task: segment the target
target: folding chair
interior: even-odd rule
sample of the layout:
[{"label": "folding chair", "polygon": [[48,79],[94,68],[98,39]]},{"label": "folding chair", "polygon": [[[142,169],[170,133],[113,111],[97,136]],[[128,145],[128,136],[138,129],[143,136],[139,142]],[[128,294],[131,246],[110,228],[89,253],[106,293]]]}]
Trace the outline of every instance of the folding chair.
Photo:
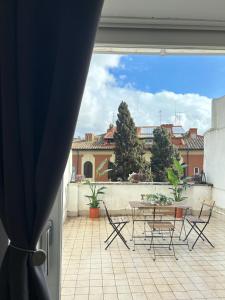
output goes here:
[{"label": "folding chair", "polygon": [[[177,259],[173,242],[174,233],[175,229],[176,215],[176,208],[174,207],[155,207],[153,211],[153,220],[147,222],[151,230],[151,238],[149,251],[152,247],[153,249],[154,256],[153,260],[155,261],[157,256],[171,256],[171,254],[165,255],[160,254],[158,255],[156,253],[155,248],[165,248],[165,246],[168,246],[168,249],[173,251],[172,257],[173,256]],[[167,237],[169,239],[168,243],[156,243],[154,239],[162,237],[162,233],[164,241]],[[163,219],[163,216],[167,216],[166,219]],[[160,217],[157,220],[156,217]]]},{"label": "folding chair", "polygon": [[[204,233],[203,233],[211,218],[213,209],[215,204],[215,202],[211,203],[213,204],[208,204],[204,201],[202,204],[201,210],[200,211],[198,217],[192,216],[187,216],[185,219],[189,224],[191,227],[190,231],[189,231],[184,240],[185,241],[193,230],[197,233],[198,236],[193,244],[192,249],[193,249],[200,237],[203,241],[206,240],[213,248],[214,246],[205,235]],[[204,210],[205,207],[207,207],[209,212],[207,218],[202,218],[202,214]],[[201,227],[200,229],[199,225],[203,225],[202,229]]]},{"label": "folding chair", "polygon": [[130,250],[129,245],[128,247],[127,242],[125,239],[122,235],[121,232],[124,227],[128,222],[129,224],[129,220],[123,220],[123,219],[119,217],[115,217],[112,219],[104,202],[103,200],[103,204],[106,212],[106,215],[110,225],[112,226],[113,230],[112,232],[106,240],[104,241],[105,243],[109,241],[105,249],[106,251],[107,249],[115,239],[117,236],[120,237],[120,238],[126,247]]}]

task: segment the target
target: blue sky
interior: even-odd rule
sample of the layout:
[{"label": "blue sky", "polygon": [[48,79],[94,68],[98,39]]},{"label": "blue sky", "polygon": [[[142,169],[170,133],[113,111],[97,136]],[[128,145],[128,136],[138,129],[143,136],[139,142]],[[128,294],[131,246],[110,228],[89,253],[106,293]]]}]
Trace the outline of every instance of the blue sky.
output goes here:
[{"label": "blue sky", "polygon": [[[183,126],[186,131],[191,127],[196,127],[202,134],[211,127],[211,103],[213,98],[217,98],[225,95],[225,56],[181,56],[131,55],[100,54],[93,54],[79,116],[75,136],[82,136],[87,132],[93,132],[97,134],[105,132],[112,121],[115,123],[119,104],[122,100],[127,102],[130,111],[135,123],[137,126],[150,125],[159,125],[161,115],[161,123],[170,123]],[[175,118],[176,112],[179,112],[179,118]]]},{"label": "blue sky", "polygon": [[121,66],[118,68],[109,70],[116,78],[119,86],[123,87],[128,84],[132,84],[135,88],[154,93],[165,90],[172,91],[176,93],[195,93],[212,98],[220,97],[220,96],[225,95],[225,56],[175,56],[133,55],[121,57]]}]

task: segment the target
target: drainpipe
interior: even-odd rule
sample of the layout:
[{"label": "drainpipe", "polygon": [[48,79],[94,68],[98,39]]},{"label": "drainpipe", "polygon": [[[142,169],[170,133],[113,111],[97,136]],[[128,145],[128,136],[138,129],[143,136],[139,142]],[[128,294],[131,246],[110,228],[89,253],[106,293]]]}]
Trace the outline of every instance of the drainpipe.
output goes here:
[{"label": "drainpipe", "polygon": [[79,165],[80,157],[79,150],[77,150],[77,174],[79,174]]},{"label": "drainpipe", "polygon": [[187,148],[187,176],[189,176],[189,151]]}]

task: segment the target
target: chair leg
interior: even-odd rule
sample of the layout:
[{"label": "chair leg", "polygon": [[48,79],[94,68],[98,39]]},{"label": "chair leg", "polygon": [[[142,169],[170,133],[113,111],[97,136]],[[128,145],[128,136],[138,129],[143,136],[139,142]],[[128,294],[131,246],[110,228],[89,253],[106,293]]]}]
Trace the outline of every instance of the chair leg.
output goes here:
[{"label": "chair leg", "polygon": [[184,219],[183,219],[181,228],[179,238],[179,240],[181,240],[181,236],[183,231],[184,225]]},{"label": "chair leg", "polygon": [[152,232],[152,243],[151,243],[153,250],[153,256],[154,254],[153,261],[157,260],[156,259],[155,249],[154,240],[154,229]]},{"label": "chair leg", "polygon": [[187,239],[189,236],[193,229],[193,226],[195,226],[190,224],[191,226],[191,228],[188,233],[185,237],[184,241],[187,240]]},{"label": "chair leg", "polygon": [[132,236],[130,240],[131,242],[133,240],[134,236],[134,223],[135,221],[133,219],[132,223],[133,221],[132,232]]},{"label": "chair leg", "polygon": [[[196,223],[191,224],[189,221],[188,222],[191,227],[190,231],[189,231],[184,240],[185,241],[187,239],[193,229],[198,235],[200,233],[196,230],[195,226],[196,228]],[[203,237],[200,238],[204,241]]]},{"label": "chair leg", "polygon": [[200,237],[202,238],[202,234],[203,235],[207,242],[214,248],[214,246],[203,233],[204,230],[208,224],[207,222],[204,227],[201,229],[196,225],[196,227],[199,231],[198,236],[193,245],[192,248],[192,250]]},{"label": "chair leg", "polygon": [[[115,232],[115,228],[113,226],[114,229],[110,235],[104,242],[106,243]],[[118,226],[116,226],[118,229],[119,225],[121,224],[118,224]]]},{"label": "chair leg", "polygon": [[[127,243],[123,237],[120,232],[121,232],[123,228],[126,224],[127,223],[123,223],[123,225],[118,229],[115,225],[115,233],[116,233],[115,235],[111,240],[105,249],[106,251],[107,249],[115,239],[118,235],[119,236],[123,242],[126,247],[130,250],[129,245],[128,247]],[[114,228],[113,224],[111,224],[113,227]]]},{"label": "chair leg", "polygon": [[170,228],[169,232],[171,237],[171,240],[170,244],[172,247],[173,253],[176,260],[178,260],[177,256],[176,258],[175,250],[174,246],[173,241],[174,230],[171,230]]},{"label": "chair leg", "polygon": [[146,240],[146,216],[144,216],[144,240]]},{"label": "chair leg", "polygon": [[[184,233],[186,237],[186,227],[185,227],[185,222],[183,224]],[[187,241],[188,250],[191,251],[192,249],[191,250],[189,245],[188,239],[186,239]],[[184,220],[185,221],[185,220]]]},{"label": "chair leg", "polygon": [[151,239],[149,247],[148,251],[149,250],[150,251],[152,246],[153,238],[153,231],[151,231]]}]

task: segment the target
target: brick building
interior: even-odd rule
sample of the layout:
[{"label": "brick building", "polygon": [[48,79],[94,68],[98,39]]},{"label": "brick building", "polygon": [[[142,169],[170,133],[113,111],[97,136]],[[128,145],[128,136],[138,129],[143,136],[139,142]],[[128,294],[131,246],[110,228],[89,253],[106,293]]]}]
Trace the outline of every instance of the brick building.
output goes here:
[{"label": "brick building", "polygon": [[[114,152],[114,134],[117,128],[113,127],[110,127],[105,134],[99,135],[95,135],[92,133],[86,133],[84,140],[78,139],[74,139],[72,144],[73,160],[73,165],[74,173],[85,176],[87,178],[98,181],[108,181],[108,173],[100,177],[96,174],[96,170],[102,161],[106,159],[110,162],[114,162],[115,157]],[[167,130],[172,143],[179,151],[183,162],[187,164],[186,175],[191,176],[198,175],[203,169],[204,145],[204,138],[202,135],[198,135],[197,128],[190,128],[186,133],[181,126],[175,126],[171,124],[164,124],[160,126]],[[140,127],[137,127],[137,134],[139,139],[143,141],[145,150],[145,156],[146,160],[150,161],[151,157],[150,149],[153,142],[153,130],[158,126],[144,126]],[[104,168],[109,168],[106,164]]]}]

